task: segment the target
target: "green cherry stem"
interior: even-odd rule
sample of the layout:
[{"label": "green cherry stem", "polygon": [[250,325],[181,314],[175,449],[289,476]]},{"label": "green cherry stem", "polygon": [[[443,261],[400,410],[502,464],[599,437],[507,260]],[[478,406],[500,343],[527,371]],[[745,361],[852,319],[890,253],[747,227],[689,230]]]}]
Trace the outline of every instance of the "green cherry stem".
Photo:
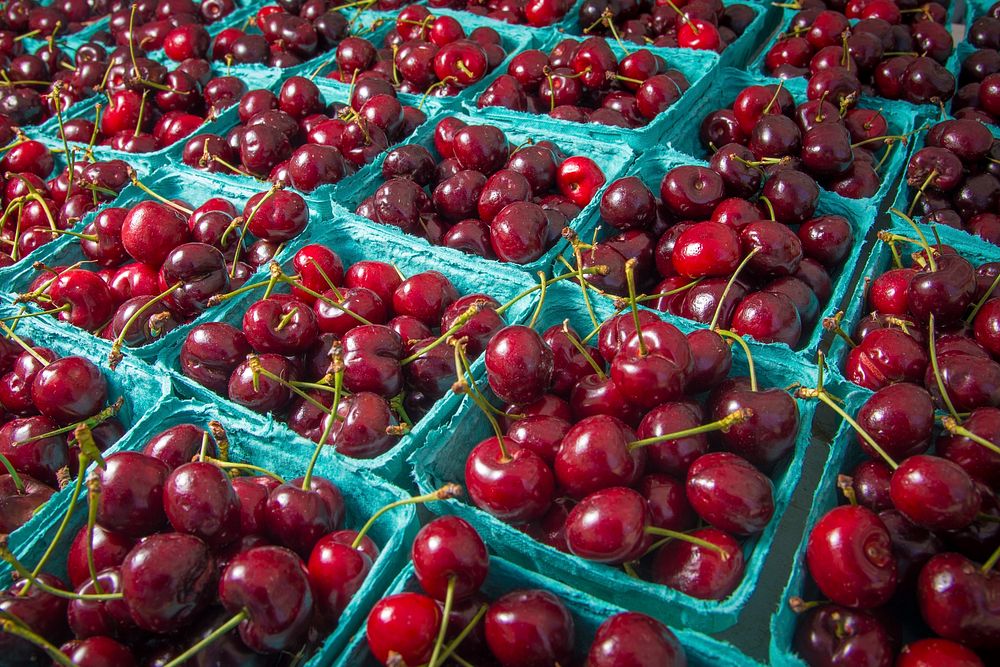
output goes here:
[{"label": "green cherry stem", "polygon": [[929,331],[929,355],[931,367],[934,375],[936,384],[942,399],[951,415],[956,421],[960,421],[957,410],[955,408],[946,389],[940,370],[937,358],[935,335],[934,318],[933,314],[930,314],[928,327]]},{"label": "green cherry stem", "polygon": [[205,648],[210,645],[234,629],[242,622],[249,619],[249,613],[244,609],[238,612],[226,622],[217,628],[210,634],[164,665],[164,667],[179,667],[184,664],[191,658],[195,656]]},{"label": "green cherry stem", "polygon": [[436,667],[439,661],[439,657],[444,643],[449,623],[449,619],[453,606],[456,581],[456,575],[449,576],[442,614],[442,619],[428,667]]},{"label": "green cherry stem", "polygon": [[83,484],[83,480],[90,459],[81,451],[79,458],[78,473],[69,500],[66,510],[54,536],[40,559],[31,573],[31,578],[18,594],[22,596],[27,593],[35,579],[43,570],[52,556],[60,541],[76,508]]},{"label": "green cherry stem", "polygon": [[19,474],[7,457],[0,453],[0,462],[7,471],[12,479],[18,494],[24,495],[25,491],[25,486]]},{"label": "green cherry stem", "polygon": [[750,382],[750,387],[752,392],[758,392],[758,387],[754,361],[748,345],[744,338],[728,330],[722,329],[715,329],[716,333],[721,336],[729,339],[735,342],[741,346],[747,358],[748,367]]},{"label": "green cherry stem", "polygon": [[630,442],[627,446],[630,451],[646,446],[668,441],[716,431],[727,431],[733,426],[745,422],[754,414],[750,408],[740,408],[713,422],[671,433],[651,437]]},{"label": "green cherry stem", "polygon": [[709,329],[715,330],[726,298],[740,273],[753,257],[760,251],[761,247],[756,245],[743,259],[730,277],[722,293],[709,325]]},{"label": "green cherry stem", "polygon": [[11,620],[5,618],[0,620],[0,632],[7,633],[18,637],[36,646],[43,651],[56,663],[65,667],[77,667],[75,663],[65,654],[43,637],[35,633],[26,626],[21,624],[16,623]]}]

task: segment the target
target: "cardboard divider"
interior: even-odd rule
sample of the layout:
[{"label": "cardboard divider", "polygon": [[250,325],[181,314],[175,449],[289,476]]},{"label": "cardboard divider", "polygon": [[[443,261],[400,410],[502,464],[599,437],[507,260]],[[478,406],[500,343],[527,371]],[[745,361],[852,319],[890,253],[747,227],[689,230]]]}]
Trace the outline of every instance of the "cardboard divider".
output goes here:
[{"label": "cardboard divider", "polygon": [[[664,586],[634,579],[618,568],[586,561],[538,542],[514,527],[477,508],[467,499],[450,500],[430,508],[432,512],[457,514],[475,526],[490,548],[524,567],[574,586],[605,601],[648,614],[668,623],[706,632],[720,631],[736,624],[744,607],[756,588],[763,565],[773,545],[777,527],[800,478],[805,450],[809,443],[816,403],[799,399],[800,429],[794,450],[771,474],[775,492],[775,513],[764,532],[742,542],[746,565],[743,580],[730,596],[720,601],[700,600]],[[448,481],[463,482],[466,459],[472,447],[494,433],[478,408],[467,397],[448,420],[425,432],[424,441],[410,459],[418,487],[424,492]],[[792,382],[805,386],[815,386],[816,372],[814,367],[780,350],[749,341],[760,386],[782,388]],[[577,297],[579,289],[567,284],[550,286],[538,327],[540,331],[566,320],[583,337],[594,325]],[[741,350],[734,350],[731,376],[746,375],[748,366]],[[594,309],[599,322],[613,313],[608,302],[595,302]],[[663,317],[686,333],[698,328],[689,322]],[[489,390],[483,368],[476,377],[481,390],[496,402]]]}]

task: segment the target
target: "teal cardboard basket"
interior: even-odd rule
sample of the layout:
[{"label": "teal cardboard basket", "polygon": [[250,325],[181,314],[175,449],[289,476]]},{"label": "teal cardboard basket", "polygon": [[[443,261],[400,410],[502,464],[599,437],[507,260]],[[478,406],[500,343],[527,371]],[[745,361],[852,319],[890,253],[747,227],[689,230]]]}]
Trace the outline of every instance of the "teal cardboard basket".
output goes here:
[{"label": "teal cardboard basket", "polygon": [[[755,18],[747,27],[743,34],[739,36],[719,54],[719,66],[743,68],[747,66],[762,46],[770,40],[783,15],[782,9],[769,2],[758,2],[754,0],[727,0],[723,3],[726,7],[740,3],[748,6],[755,12]],[[585,0],[577,0],[564,19],[564,23],[568,23],[564,32],[573,36],[586,36],[585,29],[589,27],[580,23],[579,11]],[[624,41],[622,45],[630,50],[642,48],[642,45]],[[614,37],[610,35],[603,35],[609,43],[615,43]]]},{"label": "teal cardboard basket", "polygon": [[[490,559],[489,572],[481,590],[489,600],[495,600],[509,592],[528,589],[540,589],[554,594],[562,601],[573,616],[575,645],[573,664],[582,664],[599,626],[607,619],[626,610],[598,600],[579,590],[525,569],[510,561],[495,556]],[[686,653],[687,664],[693,667],[756,667],[760,664],[741,654],[738,649],[726,643],[680,626],[675,626],[671,628]],[[364,609],[358,631],[340,654],[326,652],[321,656],[323,663],[332,667],[374,667],[378,665],[369,652],[365,631],[368,609]],[[408,564],[392,584],[386,595],[408,591],[421,592],[412,564]]]},{"label": "teal cardboard basket", "polygon": [[[799,540],[787,582],[783,588],[779,603],[771,617],[769,625],[770,636],[769,663],[772,667],[806,667],[806,663],[795,651],[793,643],[797,624],[797,616],[788,605],[788,600],[795,595],[809,600],[817,599],[808,588],[810,584],[805,561],[805,550],[809,535],[816,522],[827,512],[839,504],[843,504],[843,499],[837,487],[838,474],[847,474],[866,457],[856,442],[855,432],[847,423],[842,421],[830,446],[830,456],[814,494],[804,530]],[[835,384],[831,392],[845,399],[844,409],[853,417],[868,395],[852,391],[850,383]]]},{"label": "teal cardboard basket", "polygon": [[[874,240],[854,291],[842,306],[843,313],[841,328],[852,337],[859,322],[869,314],[865,297],[866,282],[877,277],[894,266],[889,244],[879,240]],[[936,243],[935,232],[942,242],[953,247],[976,267],[987,262],[1000,262],[1000,251],[994,246],[975,239],[965,232],[946,227],[920,225],[921,229],[930,244]],[[851,347],[841,338],[831,333],[831,343],[828,353],[828,361],[831,372],[843,378],[843,366]],[[898,219],[889,221],[888,230],[915,239],[916,234],[911,226]],[[910,254],[919,250],[918,246],[902,243],[898,247],[905,266],[910,266]],[[871,393],[858,386],[848,383],[854,390]]]},{"label": "teal cardboard basket", "polygon": [[[142,179],[143,183],[163,197],[186,201],[196,207],[213,197],[222,197],[234,203],[239,211],[252,195],[267,188],[243,187],[211,178],[211,175],[189,170],[166,167],[156,171],[152,178]],[[30,262],[18,263],[16,271],[6,274],[0,294],[0,302],[11,303],[18,294],[26,292],[39,272],[30,264],[38,260],[49,267],[67,266],[86,259],[81,250],[79,241],[76,237],[65,236],[46,245],[30,255]],[[123,355],[151,361],[172,340],[182,339],[194,324],[211,320],[211,308],[190,322],[164,334],[162,338],[142,347],[122,347]],[[110,205],[127,208],[153,198],[138,187],[130,183]],[[60,328],[71,329],[85,338],[110,349],[110,343],[70,325],[60,324]],[[308,235],[310,229],[323,224],[323,218],[317,211],[310,211],[310,222],[302,236]],[[84,217],[79,226],[81,230],[97,213],[93,212]],[[34,304],[28,304],[28,309],[34,311],[43,310]],[[287,249],[278,253],[277,260],[287,256]],[[40,317],[55,324],[50,315]]]},{"label": "teal cardboard basket", "polygon": [[[470,258],[443,256],[434,249],[414,248],[398,239],[349,219],[339,218],[335,215],[334,220],[287,250],[289,258],[301,246],[311,242],[326,245],[338,254],[346,267],[360,260],[377,260],[394,263],[406,277],[426,270],[438,270],[450,279],[460,294],[487,293],[503,303],[532,286],[532,282],[519,272],[487,269]],[[365,469],[393,482],[404,484],[408,471],[405,467],[406,457],[422,442],[422,434],[452,411],[459,399],[457,395],[450,394],[441,398],[435,405],[394,448],[378,457],[370,459],[356,459],[336,454],[337,462],[346,469]],[[174,379],[176,391],[182,396],[195,398],[202,402],[226,405],[229,413],[248,417],[256,413],[229,401],[184,376],[179,367],[179,353],[185,334],[171,339],[168,345],[162,348],[158,360],[160,367],[167,369]],[[247,307],[263,295],[262,287],[209,312],[202,321],[222,321],[239,327]],[[313,451],[313,443],[297,434],[286,425],[268,417],[289,448],[306,457]],[[533,294],[520,300],[503,315],[508,324],[519,322],[526,318],[534,306],[535,299]]]},{"label": "teal cardboard basket", "polygon": [[[608,184],[620,177],[634,160],[634,152],[626,146],[608,144],[593,140],[584,140],[576,135],[553,131],[550,127],[535,128],[531,123],[516,123],[475,113],[452,113],[444,112],[426,121],[406,143],[424,146],[435,155],[434,140],[434,128],[444,117],[453,116],[471,125],[493,124],[503,131],[512,147],[545,140],[554,142],[567,156],[582,155],[593,159],[604,173],[606,181],[591,201],[569,224],[574,230],[583,221],[597,214],[600,199]],[[337,202],[350,211],[352,216],[372,226],[381,228],[404,243],[420,248],[432,248],[426,239],[406,234],[396,228],[379,224],[352,213],[364,199],[373,194],[384,181],[382,174],[383,154],[357,174],[357,178],[344,187],[341,199]],[[543,271],[550,275],[553,260],[569,243],[564,239],[559,239],[539,259],[524,265],[475,258],[481,265],[493,267],[512,267],[531,274],[533,281],[538,271]],[[439,246],[433,247],[448,256],[473,258],[459,251]]]},{"label": "teal cardboard basket", "polygon": [[[490,122],[505,121],[513,125],[536,128],[556,134],[575,136],[588,141],[595,140],[619,146],[625,144],[640,152],[658,144],[666,132],[679,125],[687,125],[692,104],[716,85],[715,74],[719,65],[719,56],[713,52],[653,47],[646,47],[649,51],[664,58],[668,66],[683,72],[691,87],[676,102],[643,127],[635,128],[614,127],[595,123],[579,123],[552,118],[544,113],[536,114],[494,106],[479,109],[477,105],[478,94],[469,96],[462,102],[467,112]],[[561,40],[570,38],[582,41],[581,37],[550,31],[549,40],[535,47],[548,52]],[[619,60],[628,53],[618,45],[612,42],[611,49]]]},{"label": "teal cardboard basket", "polygon": [[[124,400],[117,417],[126,430],[126,435],[109,449],[107,453],[118,451],[132,434],[147,427],[151,421],[156,424],[153,415],[171,391],[170,383],[164,375],[155,373],[144,364],[127,359],[114,371],[107,367],[106,354],[83,336],[65,330],[53,323],[44,322],[37,318],[29,318],[12,325],[16,334],[35,346],[49,347],[61,357],[81,356],[96,364],[101,370],[108,383],[108,406],[120,398]],[[8,542],[15,552],[31,543],[51,522],[47,517],[55,512],[49,508],[62,506],[71,492],[71,486],[58,492],[23,526],[9,535]],[[7,318],[18,315],[19,309],[0,305],[0,317]],[[2,562],[0,572],[5,572],[8,566]],[[75,468],[70,471],[75,475]]]},{"label": "teal cardboard basket", "polygon": [[[620,569],[586,561],[538,542],[514,527],[475,507],[465,499],[447,501],[428,508],[435,513],[456,514],[470,522],[497,554],[529,569],[564,582],[605,601],[653,616],[666,623],[705,632],[721,631],[736,624],[744,607],[756,589],[761,571],[774,543],[775,533],[801,476],[803,460],[810,438],[815,402],[798,400],[800,431],[793,453],[771,473],[775,491],[775,514],[762,534],[742,542],[747,567],[742,582],[728,598],[720,601],[700,600],[664,586],[632,578]],[[463,483],[467,455],[477,443],[493,434],[490,426],[474,404],[466,397],[448,421],[426,432],[424,441],[410,459],[421,493],[449,481]],[[760,387],[784,387],[793,381],[808,387],[816,384],[815,368],[789,354],[748,341],[754,357]],[[566,320],[583,337],[594,326],[577,298],[578,288],[567,284],[550,286],[538,327],[539,331]],[[741,350],[735,349],[732,375],[747,375],[746,360]],[[608,303],[595,303],[596,316],[601,322],[612,313]],[[675,324],[685,333],[695,329],[689,322],[665,316],[665,320]],[[476,382],[487,396],[492,396],[481,369]]]},{"label": "teal cardboard basket", "polygon": [[[833,288],[831,297],[826,303],[821,304],[820,313],[812,329],[804,328],[799,346],[793,350],[783,343],[767,343],[767,347],[788,353],[792,352],[807,363],[813,363],[824,337],[822,318],[834,315],[851,284],[854,273],[863,253],[865,239],[876,220],[877,207],[867,200],[849,200],[827,191],[821,190],[816,215],[839,214],[849,221],[854,237],[854,243],[849,253],[840,266],[830,271]],[[655,195],[659,195],[661,181],[665,173],[676,166],[693,165],[708,166],[701,160],[695,159],[668,148],[656,148],[640,156],[628,170],[627,175],[639,177]],[[590,215],[577,229],[582,240],[590,241],[596,230],[598,239],[608,238],[614,231],[602,219],[598,210],[592,210]],[[568,271],[558,259],[552,270],[557,276]],[[572,265],[574,260],[571,249],[567,249],[562,257]],[[604,300],[610,298],[594,294],[593,299]]]},{"label": "teal cardboard basket", "polygon": [[[229,437],[229,460],[263,466],[288,480],[303,476],[310,457],[300,457],[283,446],[283,436],[262,420],[253,420],[231,415],[217,406],[181,401],[171,398],[161,403],[120,441],[116,451],[140,451],[153,436],[172,426],[188,423],[207,429],[209,420],[221,421]],[[328,664],[321,656],[338,653],[356,632],[358,619],[377,600],[405,564],[418,523],[414,506],[406,505],[387,512],[374,523],[369,535],[380,549],[380,553],[364,583],[345,610],[337,627],[309,650],[317,653],[304,664],[317,666]],[[314,472],[316,476],[326,478],[339,488],[346,503],[345,528],[359,529],[379,508],[407,497],[401,489],[361,471],[343,469],[329,451],[322,453]],[[52,540],[68,506],[70,497],[68,488],[34,520],[32,540],[11,547],[19,560],[29,566],[34,565]],[[86,524],[86,492],[80,497],[65,534],[45,570],[65,579],[68,548],[76,532]],[[0,584],[9,585],[9,573],[0,576]]]},{"label": "teal cardboard basket", "polygon": [[[779,80],[765,78],[751,72],[742,72],[728,67],[720,72],[717,84],[693,101],[687,115],[690,122],[676,125],[664,136],[664,142],[671,148],[701,159],[706,159],[711,154],[701,144],[698,129],[706,115],[718,109],[730,107],[739,93],[747,86],[776,84]],[[881,110],[888,123],[889,133],[894,136],[907,135],[919,126],[918,107],[863,96],[859,104],[860,108]],[[898,141],[893,144],[892,152],[880,169],[881,186],[872,198],[851,200],[843,196],[849,201],[878,205],[890,196],[898,174],[904,169],[906,148]],[[806,102],[806,82],[803,78],[785,81],[784,87],[790,92],[797,103]],[[837,198],[842,196],[835,193],[830,193]]]}]

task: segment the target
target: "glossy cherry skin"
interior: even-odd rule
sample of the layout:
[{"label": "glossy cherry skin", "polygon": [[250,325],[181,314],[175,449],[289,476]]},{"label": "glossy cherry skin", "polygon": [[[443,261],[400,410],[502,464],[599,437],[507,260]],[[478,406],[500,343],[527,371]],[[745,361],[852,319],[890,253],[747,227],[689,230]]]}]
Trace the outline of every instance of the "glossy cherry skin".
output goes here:
[{"label": "glossy cherry skin", "polygon": [[958,465],[941,457],[925,455],[915,455],[904,460],[894,472],[891,480],[890,493],[894,506],[914,523],[932,530],[957,530],[968,526],[979,512],[981,499],[978,489],[970,476]]},{"label": "glossy cherry skin", "polygon": [[684,650],[677,638],[664,624],[648,616],[635,612],[623,612],[610,617],[599,626],[587,655],[587,667],[618,667],[629,664],[633,667],[680,667],[686,663]]},{"label": "glossy cherry skin", "polygon": [[852,609],[831,603],[825,603],[808,610],[798,619],[793,644],[796,651],[808,664],[831,665],[849,664],[856,656],[866,660],[865,664],[889,667],[893,664],[893,648],[890,634],[877,617],[863,610]]},{"label": "glossy cherry skin", "polygon": [[91,330],[95,329],[108,320],[113,311],[114,305],[112,294],[108,287],[96,273],[80,269],[71,269],[60,273],[48,289],[54,307],[64,307],[68,309],[59,313],[59,319],[84,329]]},{"label": "glossy cherry skin", "polygon": [[176,531],[196,535],[213,548],[222,547],[236,539],[240,533],[240,503],[229,478],[222,469],[212,463],[195,461],[183,465],[172,471],[165,481],[163,496],[164,508],[169,522]]},{"label": "glossy cherry skin", "polygon": [[94,636],[84,639],[74,640],[63,645],[60,649],[74,664],[83,667],[102,667],[116,665],[123,667],[133,667],[136,663],[132,652],[124,645],[108,637],[100,636]]},{"label": "glossy cherry skin", "polygon": [[192,535],[177,533],[161,533],[149,537],[135,546],[121,566],[122,588],[130,613],[140,628],[155,632],[166,632],[180,628],[194,617],[208,601],[217,577],[216,568],[208,548],[203,541]]},{"label": "glossy cherry skin", "polygon": [[[959,465],[974,479],[995,488],[1000,481],[1000,456],[967,437],[958,435],[943,434],[936,442],[936,450],[939,455]],[[987,407],[974,410],[962,423],[963,427],[989,442],[1000,440],[1000,409]]]},{"label": "glossy cherry skin", "polygon": [[942,638],[960,642],[970,647],[982,647],[985,651],[996,647],[1000,625],[998,621],[996,597],[1000,578],[994,570],[983,574],[975,563],[957,553],[947,552],[936,555],[927,562],[921,571],[917,584],[918,599],[922,618],[933,631]]},{"label": "glossy cherry skin", "polygon": [[548,510],[553,498],[555,481],[552,469],[532,450],[520,447],[505,437],[504,445],[510,458],[505,458],[496,437],[481,441],[469,454],[465,468],[465,484],[470,497],[477,506],[502,520],[512,523],[528,522],[540,518]]},{"label": "glossy cherry skin", "polygon": [[278,486],[270,492],[265,509],[264,522],[265,533],[276,542],[307,558],[317,541],[324,535],[340,528],[344,514],[344,503],[339,491],[331,482],[314,476],[309,490],[302,489],[302,480],[287,482]]},{"label": "glossy cherry skin", "polygon": [[[172,470],[192,460],[200,451],[203,438],[206,432],[202,429],[192,424],[179,424],[162,431],[152,437],[143,448],[142,453],[162,461]],[[210,440],[209,449],[210,454],[214,453],[215,449]]]},{"label": "glossy cherry skin", "polygon": [[650,543],[644,529],[650,521],[649,510],[644,497],[632,489],[624,487],[609,487],[589,495],[573,508],[566,520],[565,534],[567,546],[572,553],[587,560],[606,563],[617,564],[637,559]]},{"label": "glossy cherry skin", "polygon": [[442,614],[439,606],[432,598],[416,593],[406,592],[385,597],[374,605],[367,619],[366,632],[369,647],[373,656],[383,665],[389,664],[390,653],[397,653],[406,664],[420,665],[430,659],[440,623]]},{"label": "glossy cherry skin", "polygon": [[99,497],[97,513],[97,522],[104,527],[131,537],[143,537],[160,529],[166,522],[162,501],[164,483],[170,471],[162,461],[137,452],[121,452],[106,457],[106,467],[97,472],[102,491]]},{"label": "glossy cherry skin", "polygon": [[[291,390],[285,385],[265,376],[259,376],[255,386],[253,370],[248,361],[243,361],[233,371],[228,383],[227,390],[229,399],[249,409],[262,413],[278,411],[286,407],[291,398]],[[296,367],[287,358],[277,354],[265,354],[258,357],[262,368],[283,379],[286,383],[295,379]]]},{"label": "glossy cherry skin", "polygon": [[729,596],[737,587],[743,578],[744,564],[743,554],[739,544],[731,535],[714,528],[702,528],[689,533],[695,537],[709,541],[721,548],[726,555],[725,558],[714,550],[680,540],[669,542],[657,552],[652,567],[653,580],[696,598],[720,600]]},{"label": "glossy cherry skin", "polygon": [[[91,543],[95,567],[98,572],[106,569],[119,566],[135,545],[135,539],[114,531],[95,524]],[[77,588],[90,579],[90,573],[87,557],[88,532],[84,525],[77,533],[70,547],[67,558],[67,571],[71,585]]]},{"label": "glossy cherry skin", "polygon": [[897,586],[897,571],[895,558],[892,553],[890,535],[875,512],[859,506],[841,506],[830,511],[817,522],[810,533],[807,544],[806,559],[810,572],[823,594],[838,604],[865,609],[880,606],[892,596]]},{"label": "glossy cherry skin", "polygon": [[529,327],[512,324],[497,332],[487,345],[485,359],[488,381],[495,394],[505,402],[518,404],[529,403],[540,398],[549,387],[554,369],[553,353],[539,334]]},{"label": "glossy cherry skin", "polygon": [[[890,457],[899,460],[924,452],[929,446],[934,424],[934,405],[928,392],[921,387],[910,383],[898,383],[881,389],[868,399],[856,414],[856,421]],[[856,441],[870,457],[880,456],[859,434]]]},{"label": "glossy cherry skin", "polygon": [[186,220],[175,209],[154,201],[144,201],[132,208],[124,219],[121,234],[122,244],[131,257],[150,266],[158,267],[168,255],[171,250],[189,240],[189,232]]},{"label": "glossy cherry skin", "polygon": [[321,538],[314,547],[307,562],[309,581],[316,599],[317,611],[325,617],[325,622],[331,624],[336,623],[344,610],[364,583],[373,565],[373,559],[360,548],[353,548],[349,541],[346,545],[334,532]]},{"label": "glossy cherry skin", "polygon": [[314,600],[305,568],[296,554],[280,546],[257,546],[234,557],[222,574],[218,588],[219,599],[230,613],[245,611],[247,618],[239,624],[239,636],[247,646],[257,652],[270,653],[292,649],[302,641],[312,619]]},{"label": "glossy cherry skin", "polygon": [[228,324],[220,322],[210,322],[193,327],[188,334],[181,348],[179,360],[182,372],[188,377],[218,393],[226,392],[232,373],[252,350],[242,331]]},{"label": "glossy cherry skin", "polygon": [[436,519],[422,527],[414,539],[411,549],[411,556],[418,581],[425,592],[437,600],[445,600],[450,580],[454,579],[454,599],[459,600],[470,597],[478,592],[488,572],[489,558],[485,545],[475,529],[463,519],[453,516],[444,516]]},{"label": "glossy cherry skin", "polygon": [[554,469],[558,482],[569,496],[579,499],[608,486],[633,486],[644,471],[646,455],[643,448],[629,449],[628,445],[635,439],[633,431],[616,418],[605,415],[597,415],[583,419],[573,425],[566,434],[556,454]]},{"label": "glossy cherry skin", "polygon": [[342,338],[345,366],[344,385],[350,391],[355,393],[367,391],[389,398],[396,396],[402,388],[403,378],[399,363],[403,356],[403,342],[399,335],[386,326],[376,325],[362,325],[354,328]]},{"label": "glossy cherry skin", "polygon": [[770,480],[743,458],[727,452],[716,452],[703,455],[694,461],[688,471],[686,484],[687,496],[692,508],[704,520],[715,527],[736,535],[748,535],[760,532],[767,526],[774,512],[773,488]]},{"label": "glossy cherry skin", "polygon": [[0,429],[0,452],[15,469],[46,484],[55,487],[57,483],[59,470],[71,464],[65,436],[37,437],[58,429],[58,424],[49,418],[38,416],[11,420]]},{"label": "glossy cherry skin", "polygon": [[985,664],[974,652],[959,643],[939,638],[928,638],[913,642],[903,647],[896,663],[897,667],[929,667],[940,664],[946,664],[952,667],[981,667]]},{"label": "glossy cherry skin", "polygon": [[893,383],[902,381],[920,383],[929,364],[927,352],[910,336],[897,329],[878,329],[866,335],[859,345],[849,352],[845,365],[845,377],[856,384],[874,390]]},{"label": "glossy cherry skin", "polygon": [[63,424],[71,424],[92,416],[104,408],[107,400],[107,382],[101,371],[94,363],[83,357],[69,356],[53,361],[38,372],[32,384],[32,399],[39,412]]},{"label": "glossy cherry skin", "polygon": [[534,589],[509,592],[491,604],[484,618],[486,642],[493,656],[505,667],[541,667],[558,663],[568,663],[571,659],[574,640],[574,619],[559,598],[547,591]]},{"label": "glossy cherry skin", "polygon": [[[28,580],[21,579],[0,591],[0,611],[15,617],[43,637],[51,637],[58,641],[67,635],[66,620],[67,600],[42,591],[36,585],[24,592]],[[44,662],[43,653],[32,644],[8,633],[0,633],[0,648],[4,651],[5,659],[28,664],[35,662],[40,664]],[[56,577],[42,572],[39,577],[43,582],[55,588],[65,590],[65,584]]]},{"label": "glossy cherry skin", "polygon": [[711,420],[721,419],[739,409],[748,408],[753,413],[746,421],[734,425],[725,432],[715,432],[715,436],[725,450],[739,455],[759,467],[766,469],[774,465],[792,449],[799,430],[799,415],[797,402],[786,392],[779,389],[752,391],[748,379],[742,376],[724,381],[710,395],[708,404]]},{"label": "glossy cherry skin", "polygon": [[282,295],[257,301],[248,308],[243,317],[242,328],[247,340],[258,352],[280,354],[290,356],[304,352],[317,338],[320,331],[313,310],[296,299]]}]

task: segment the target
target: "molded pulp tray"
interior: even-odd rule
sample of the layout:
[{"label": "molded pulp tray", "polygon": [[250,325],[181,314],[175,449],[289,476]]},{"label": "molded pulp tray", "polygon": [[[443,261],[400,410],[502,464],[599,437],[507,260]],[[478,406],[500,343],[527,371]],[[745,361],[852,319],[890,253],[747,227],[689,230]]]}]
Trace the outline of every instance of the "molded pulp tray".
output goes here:
[{"label": "molded pulp tray", "polygon": [[[612,616],[626,610],[602,602],[576,589],[522,568],[511,562],[495,556],[490,559],[489,573],[481,589],[491,601],[509,592],[527,589],[542,589],[554,594],[562,601],[573,616],[575,639],[574,657],[582,663],[599,625]],[[747,667],[759,665],[730,645],[693,631],[676,627],[671,628],[685,650],[688,665],[692,667]],[[324,663],[336,667],[374,667],[378,664],[371,655],[367,643],[364,625],[369,610],[364,608],[359,630],[341,654],[326,653],[322,656]],[[421,592],[412,564],[407,564],[385,595],[410,591]]]},{"label": "molded pulp tray", "polygon": [[[288,480],[303,476],[310,458],[290,453],[284,445],[284,435],[277,432],[262,420],[253,420],[230,415],[216,406],[168,399],[157,407],[142,424],[121,440],[117,450],[140,451],[149,439],[166,429],[179,424],[192,423],[207,430],[208,421],[217,420],[226,428],[230,444],[229,460],[263,466]],[[417,528],[416,512],[411,504],[389,511],[374,523],[369,535],[382,550],[365,582],[345,610],[340,623],[317,650],[324,654],[337,654],[356,630],[355,623],[361,613],[377,600],[407,559],[409,546]],[[330,480],[342,491],[346,510],[344,528],[359,529],[380,507],[407,497],[399,488],[360,471],[342,469],[329,448],[325,448],[314,471],[315,475]],[[15,554],[24,564],[33,565],[47,547],[64,515],[69,501],[68,492],[60,495],[59,503],[52,503],[33,522],[36,532],[35,539],[15,550]],[[47,570],[64,579],[68,547],[77,531],[86,524],[86,492],[81,495],[67,530]],[[326,664],[318,655],[305,664],[314,665]]]},{"label": "molded pulp tray", "polygon": [[[815,401],[799,400],[800,430],[793,453],[771,475],[775,490],[775,514],[762,534],[744,542],[746,569],[744,579],[731,596],[721,601],[699,600],[663,586],[636,580],[617,568],[589,562],[537,542],[519,530],[474,507],[467,499],[451,500],[429,507],[432,512],[457,514],[475,526],[491,549],[522,566],[567,583],[608,602],[651,615],[665,622],[701,631],[712,632],[728,628],[738,621],[741,611],[756,588],[761,569],[773,542],[776,529],[799,480],[805,449],[810,440]],[[449,481],[463,483],[466,457],[475,445],[493,433],[476,406],[467,397],[450,420],[426,431],[422,445],[410,458],[416,480],[422,494]],[[815,368],[783,350],[748,342],[754,356],[760,386],[782,388],[794,381],[805,386],[815,386]],[[594,325],[577,299],[578,288],[568,284],[550,286],[538,326],[540,331],[569,319],[570,325],[584,338]],[[747,374],[746,360],[741,350],[734,347],[733,375]],[[602,322],[613,312],[608,302],[594,302],[597,319]],[[686,333],[696,328],[693,323],[666,315],[660,315]],[[493,397],[481,372],[476,381],[486,395]]]},{"label": "molded pulp tray", "polygon": [[[338,254],[346,267],[360,260],[376,260],[394,263],[406,277],[427,270],[438,270],[450,279],[460,294],[487,293],[503,303],[533,285],[532,281],[524,274],[499,267],[489,268],[463,255],[454,256],[429,248],[413,248],[406,242],[384,233],[379,227],[335,216],[331,223],[314,230],[307,241],[302,239],[286,251],[288,257],[306,243],[326,245]],[[434,406],[393,449],[373,459],[358,459],[335,455],[340,465],[348,469],[367,469],[387,479],[404,485],[407,472],[404,465],[407,456],[420,442],[422,433],[453,410],[452,406],[460,399],[451,393],[438,400]],[[184,376],[179,367],[179,352],[185,336],[171,338],[169,345],[163,347],[158,359],[159,365],[169,370],[181,395],[196,398],[204,402],[223,404],[231,414],[249,417],[255,413],[220,396]],[[205,314],[200,321],[223,321],[239,328],[246,309],[264,293],[262,288],[236,298]],[[305,452],[312,452],[313,443],[297,435],[286,425],[267,417],[290,446]],[[503,316],[508,323],[517,323],[526,318],[533,308],[536,296],[532,294],[513,305]],[[258,281],[267,277],[261,273],[251,280]]]},{"label": "molded pulp tray", "polygon": [[[821,189],[816,216],[832,214],[841,215],[850,222],[854,238],[852,249],[840,266],[830,272],[833,288],[830,299],[820,307],[819,315],[811,330],[804,328],[801,340],[801,346],[793,350],[783,343],[771,343],[768,347],[792,352],[807,363],[813,363],[825,333],[821,325],[823,317],[834,315],[850,285],[855,268],[859,263],[866,236],[876,220],[877,208],[870,200],[850,200]],[[683,165],[708,166],[705,162],[667,148],[655,148],[640,157],[628,170],[627,175],[639,177],[655,195],[659,196],[661,179],[670,169]],[[599,210],[592,209],[589,216],[576,227],[582,241],[590,242],[595,230],[602,230],[597,238],[606,238],[615,231],[602,221]],[[560,261],[553,266],[553,273],[557,275],[568,272]],[[573,255],[571,249],[564,251],[564,257],[573,265]]]},{"label": "molded pulp tray", "polygon": [[[438,122],[448,116],[453,116],[471,125],[493,124],[504,132],[512,148],[519,145],[546,140],[555,143],[567,156],[582,155],[593,159],[603,171],[606,181],[586,207],[570,222],[570,226],[579,231],[579,226],[597,213],[600,200],[608,184],[621,176],[635,158],[633,151],[625,146],[608,144],[590,139],[586,140],[572,133],[553,131],[552,127],[537,127],[532,123],[515,123],[474,113],[469,114],[445,112],[427,120],[406,143],[422,145],[435,155],[434,131]],[[385,157],[385,152],[371,164],[360,171],[343,190],[341,198],[336,201],[352,212],[352,217],[383,228],[403,243],[423,248],[432,247],[426,239],[406,234],[394,227],[379,225],[353,213],[357,206],[367,197],[373,194],[383,182],[382,167]],[[530,273],[534,281],[537,271],[545,271],[549,276],[554,259],[569,243],[564,239],[560,239],[537,260],[523,265],[473,258],[481,265],[510,267]],[[471,257],[453,249],[435,246],[447,255]]]}]

